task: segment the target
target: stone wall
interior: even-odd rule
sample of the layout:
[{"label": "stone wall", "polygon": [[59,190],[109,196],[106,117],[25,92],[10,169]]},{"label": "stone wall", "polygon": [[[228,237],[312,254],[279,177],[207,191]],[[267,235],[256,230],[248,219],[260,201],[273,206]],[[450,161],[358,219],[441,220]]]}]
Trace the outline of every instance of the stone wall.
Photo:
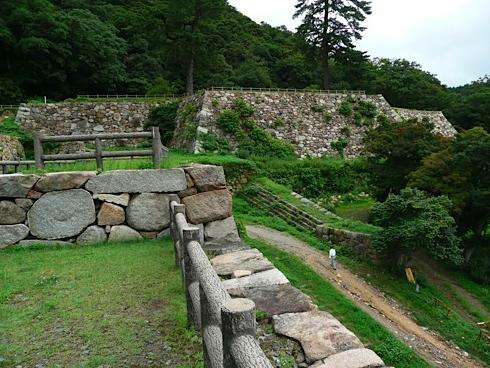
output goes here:
[{"label": "stone wall", "polygon": [[[45,104],[22,104],[16,115],[16,122],[24,129],[29,132],[39,132],[49,135],[62,135],[85,134],[131,132],[143,131],[150,112],[159,103],[149,102],[136,103],[132,102],[96,102],[92,103],[67,103]],[[65,143],[60,152],[76,152],[84,149],[84,143]],[[126,146],[140,143],[140,140],[121,140],[117,141],[105,141],[106,144]]]},{"label": "stone wall", "polygon": [[24,150],[22,145],[18,138],[12,136],[0,135],[0,161],[18,161],[24,159]]},{"label": "stone wall", "polygon": [[159,237],[168,233],[170,223],[169,202],[173,200],[187,204],[189,220],[203,229],[207,239],[218,244],[224,237],[228,241],[238,238],[236,228],[223,235],[223,224],[232,220],[232,204],[231,195],[226,186],[223,168],[215,166],[200,165],[183,168],[162,170],[113,171],[97,175],[93,172],[52,173],[40,176],[15,174],[11,175],[0,175],[0,249],[15,245],[26,246],[37,244],[59,245],[97,243]]},{"label": "stone wall", "polygon": [[[382,95],[348,94],[334,94],[311,92],[263,92],[241,91],[207,91],[190,101],[198,108],[192,124],[197,132],[212,133],[225,138],[230,141],[232,147],[237,147],[234,137],[224,133],[216,124],[216,120],[223,110],[232,108],[237,99],[244,100],[254,108],[256,114],[252,117],[260,127],[267,130],[275,137],[289,142],[293,144],[297,154],[301,157],[317,157],[336,154],[329,144],[345,136],[350,143],[345,151],[346,157],[355,157],[359,155],[362,149],[362,139],[366,130],[366,126],[357,126],[353,118],[344,116],[339,113],[340,104],[350,98],[374,104],[378,114],[382,114],[392,120],[415,117],[421,119],[425,117],[435,124],[437,133],[447,136],[452,136],[457,132],[441,112],[418,111],[392,108]],[[199,139],[190,142],[182,139],[184,131],[189,128],[189,124],[185,125],[186,121],[180,121],[175,136],[176,147],[187,148],[191,147],[195,152],[199,152],[200,148]],[[349,131],[347,138],[345,131]],[[199,133],[193,136],[198,137]]]}]

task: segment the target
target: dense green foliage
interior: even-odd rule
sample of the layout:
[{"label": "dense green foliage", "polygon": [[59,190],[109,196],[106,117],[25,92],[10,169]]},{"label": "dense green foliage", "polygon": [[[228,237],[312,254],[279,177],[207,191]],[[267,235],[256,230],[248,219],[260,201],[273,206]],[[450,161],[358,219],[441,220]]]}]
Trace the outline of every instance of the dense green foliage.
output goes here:
[{"label": "dense green foliage", "polygon": [[409,174],[419,167],[423,158],[443,147],[443,139],[432,134],[433,126],[425,121],[413,120],[394,122],[387,120],[382,120],[378,125],[367,132],[364,141],[364,148],[367,155],[367,162],[378,199],[383,200],[391,193],[397,194],[406,186]]},{"label": "dense green foliage", "polygon": [[456,235],[456,227],[454,219],[449,214],[451,203],[447,197],[431,197],[421,191],[414,189],[403,189],[399,195],[390,195],[386,201],[375,205],[372,211],[373,223],[383,228],[373,239],[373,247],[387,260],[401,269],[409,265],[414,252],[421,249],[425,250],[435,258],[444,261],[449,261],[456,264],[460,263],[461,255],[459,244],[459,239]]},{"label": "dense green foliage", "polygon": [[24,152],[27,157],[32,157],[33,153],[33,139],[31,135],[23,130],[19,125],[15,123],[14,117],[8,117],[2,121],[0,125],[0,135],[5,135],[12,136],[18,138],[24,148]]},{"label": "dense green foliage", "polygon": [[176,121],[177,113],[179,106],[179,101],[173,101],[157,107],[153,109],[150,113],[148,121],[145,124],[145,128],[152,127],[152,126],[159,127],[162,143],[165,145],[169,145],[173,137],[174,132],[176,127]]},{"label": "dense green foliage", "polygon": [[[195,0],[183,2],[174,0],[128,1],[93,0],[89,1],[22,0],[18,1],[0,0],[0,104],[18,103],[37,96],[46,96],[50,99],[60,99],[82,94],[130,93],[154,95],[185,92],[191,68],[195,87],[200,89],[214,85],[251,87],[318,88],[325,65],[316,57],[321,49],[309,46],[308,32],[291,33],[283,27],[274,28],[266,24],[256,24],[230,6],[219,1],[199,2],[205,6],[199,9]],[[393,106],[422,109],[443,110],[450,120],[458,126],[466,129],[476,126],[489,127],[490,82],[487,77],[466,86],[449,89],[434,76],[422,70],[419,64],[405,60],[369,59],[365,53],[348,47],[343,47],[329,56],[330,88],[335,89],[362,89],[369,93],[382,93]],[[349,45],[336,38],[330,43]],[[337,30],[330,28],[333,36]]]}]

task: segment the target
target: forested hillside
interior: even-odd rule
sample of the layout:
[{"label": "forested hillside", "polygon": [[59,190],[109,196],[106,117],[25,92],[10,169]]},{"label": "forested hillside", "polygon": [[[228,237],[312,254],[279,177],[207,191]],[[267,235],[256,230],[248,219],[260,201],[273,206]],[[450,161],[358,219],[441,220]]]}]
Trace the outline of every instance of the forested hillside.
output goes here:
[{"label": "forested hillside", "polygon": [[[192,54],[196,90],[212,86],[274,87],[289,88],[321,88],[321,69],[314,57],[318,50],[306,44],[304,39],[288,30],[255,23],[224,2],[219,10],[208,7],[210,12],[202,15],[205,20],[198,24],[190,3],[175,0],[127,1],[105,0],[22,0],[16,1],[0,0],[0,104],[17,103],[43,95],[56,100],[83,94],[112,93],[146,94],[179,93],[185,92],[189,58]],[[393,106],[421,109],[443,110],[451,121],[460,128],[479,126],[489,128],[490,84],[487,78],[459,88],[449,89],[434,76],[424,71],[414,62],[404,60],[370,59],[365,53],[351,48],[330,59],[331,89],[362,89],[369,93],[382,93]],[[210,1],[214,6],[221,1]]]}]

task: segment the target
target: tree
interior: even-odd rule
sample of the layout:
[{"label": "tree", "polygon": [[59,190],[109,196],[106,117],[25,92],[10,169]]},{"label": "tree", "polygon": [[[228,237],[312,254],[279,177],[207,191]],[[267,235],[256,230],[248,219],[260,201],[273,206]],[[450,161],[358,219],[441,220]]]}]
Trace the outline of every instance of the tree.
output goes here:
[{"label": "tree", "polygon": [[226,3],[222,0],[169,0],[167,14],[167,36],[171,43],[173,52],[177,55],[182,58],[182,63],[186,68],[186,89],[188,94],[194,94],[194,77],[195,69],[200,60],[207,58],[216,50],[217,34],[216,24],[217,20],[223,11]]},{"label": "tree", "polygon": [[361,24],[371,12],[371,0],[297,0],[295,17],[305,16],[303,22],[298,29],[298,33],[302,35],[310,45],[320,50],[320,59],[322,67],[323,77],[323,85],[324,89],[329,89],[330,85],[330,77],[329,61],[332,56],[336,56],[355,47],[352,41],[361,39],[361,33],[365,28]]},{"label": "tree", "polygon": [[379,200],[385,200],[389,194],[397,194],[406,186],[409,174],[420,166],[423,158],[443,148],[446,143],[444,138],[433,134],[433,125],[425,121],[420,121],[416,119],[393,122],[386,119],[381,119],[380,123],[366,133],[364,140],[364,151],[367,157],[368,170],[371,174],[372,180],[376,190],[376,195]]},{"label": "tree", "polygon": [[485,234],[490,223],[490,134],[482,128],[475,128],[460,134],[447,148],[424,159],[421,167],[411,175],[409,185],[413,187],[425,190],[435,195],[446,195],[451,199],[454,205],[452,210],[458,224],[460,234],[468,241],[464,241],[465,251],[465,258],[467,263],[478,247],[488,247],[490,241]]},{"label": "tree", "polygon": [[448,214],[452,204],[446,196],[432,197],[421,191],[414,189],[404,189],[397,195],[390,195],[385,202],[376,204],[372,211],[373,224],[383,227],[381,231],[373,237],[373,247],[390,265],[397,269],[402,269],[410,265],[413,254],[418,250],[424,250],[437,259],[457,264],[461,263],[461,252],[459,246],[460,241],[456,234],[456,227],[455,220]]}]

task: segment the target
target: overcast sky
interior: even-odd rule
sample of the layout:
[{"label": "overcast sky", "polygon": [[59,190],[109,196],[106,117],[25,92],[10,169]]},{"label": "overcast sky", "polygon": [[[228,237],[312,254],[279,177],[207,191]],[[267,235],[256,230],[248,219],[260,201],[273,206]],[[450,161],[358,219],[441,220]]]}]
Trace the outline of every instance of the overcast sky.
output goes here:
[{"label": "overcast sky", "polygon": [[[365,23],[367,27],[363,40],[358,43],[358,49],[368,52],[371,57],[405,58],[419,63],[426,70],[436,75],[444,83],[450,86],[455,86],[465,84],[485,75],[490,75],[490,0],[372,0],[373,13]],[[257,22],[263,21],[275,26],[285,25],[294,32],[300,20],[292,20],[296,0],[229,0],[230,4]]]}]

